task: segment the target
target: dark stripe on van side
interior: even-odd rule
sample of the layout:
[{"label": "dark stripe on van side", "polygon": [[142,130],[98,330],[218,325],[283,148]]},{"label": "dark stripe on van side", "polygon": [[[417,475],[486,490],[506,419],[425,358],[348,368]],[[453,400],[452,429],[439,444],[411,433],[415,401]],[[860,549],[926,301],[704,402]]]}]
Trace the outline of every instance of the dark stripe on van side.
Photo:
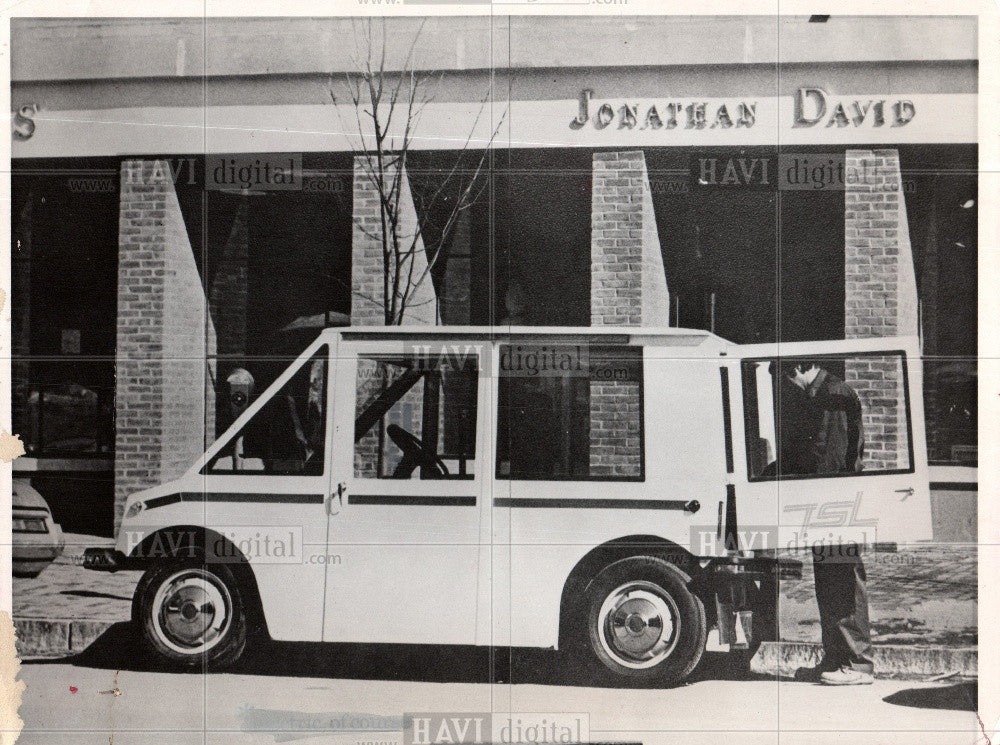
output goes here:
[{"label": "dark stripe on van side", "polygon": [[293,494],[271,493],[226,493],[222,492],[214,493],[182,492],[179,498],[184,501],[207,502],[265,503],[314,504],[322,504],[324,500],[324,494]]},{"label": "dark stripe on van side", "polygon": [[621,499],[545,498],[494,498],[494,507],[529,508],[584,508],[619,509],[684,510],[697,511],[696,502],[685,500]]},{"label": "dark stripe on van side", "polygon": [[930,484],[930,490],[966,491],[978,491],[978,482],[936,482],[932,481]]},{"label": "dark stripe on van side", "polygon": [[720,367],[723,411],[724,425],[725,458],[727,473],[734,473],[734,461],[731,419],[731,411],[728,368],[724,367]]},{"label": "dark stripe on van side", "polygon": [[439,497],[433,496],[378,495],[354,494],[348,494],[348,504],[356,505],[379,506],[476,506],[476,497],[472,496]]},{"label": "dark stripe on van side", "polygon": [[180,494],[174,494],[166,496],[145,500],[145,508],[150,509],[167,506],[181,501],[182,499]]},{"label": "dark stripe on van side", "polygon": [[726,522],[724,535],[725,535],[726,546],[738,546],[738,529],[735,485],[731,484],[726,484],[726,509],[725,518]]}]

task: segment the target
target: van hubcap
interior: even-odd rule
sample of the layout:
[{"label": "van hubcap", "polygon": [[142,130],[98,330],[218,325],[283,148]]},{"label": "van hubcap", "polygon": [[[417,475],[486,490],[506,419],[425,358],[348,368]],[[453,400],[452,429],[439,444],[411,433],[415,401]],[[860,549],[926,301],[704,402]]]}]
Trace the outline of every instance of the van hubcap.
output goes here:
[{"label": "van hubcap", "polygon": [[185,654],[202,653],[216,645],[229,627],[232,605],[230,594],[224,584],[213,573],[200,569],[186,569],[178,572],[163,582],[154,599],[152,611],[154,629],[159,639],[170,648]]},{"label": "van hubcap", "polygon": [[655,666],[668,657],[676,647],[680,625],[678,610],[672,598],[653,582],[635,581],[621,586],[610,593],[602,605],[598,619],[598,629],[601,643],[605,651],[618,663],[631,668],[646,668]]}]

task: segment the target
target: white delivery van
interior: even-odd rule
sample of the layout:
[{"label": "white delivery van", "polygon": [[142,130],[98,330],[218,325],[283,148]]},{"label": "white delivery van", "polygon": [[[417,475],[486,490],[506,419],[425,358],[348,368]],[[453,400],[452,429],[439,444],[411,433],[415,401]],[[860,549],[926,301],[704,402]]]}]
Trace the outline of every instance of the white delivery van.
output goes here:
[{"label": "white delivery van", "polygon": [[[751,654],[761,640],[776,638],[777,578],[801,571],[802,548],[859,543],[865,548],[931,538],[920,358],[916,339],[898,338],[739,346],[702,331],[678,329],[512,328],[499,335],[486,328],[328,328],[268,387],[181,478],[130,496],[115,549],[90,549],[84,561],[92,570],[144,570],[134,598],[134,619],[150,649],[176,664],[225,666],[257,638],[308,641],[553,647],[581,655],[614,683],[675,683],[691,673],[706,647]],[[817,471],[812,455],[820,415],[787,375],[814,365],[850,385],[860,399],[865,455],[857,468]]]}]

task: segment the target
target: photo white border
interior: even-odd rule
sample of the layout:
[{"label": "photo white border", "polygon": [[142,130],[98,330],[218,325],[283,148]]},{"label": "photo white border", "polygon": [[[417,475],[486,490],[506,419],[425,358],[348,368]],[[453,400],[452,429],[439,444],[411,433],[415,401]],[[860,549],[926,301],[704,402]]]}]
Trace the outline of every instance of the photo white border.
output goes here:
[{"label": "photo white border", "polygon": [[[5,3],[1,9],[5,85],[0,86],[4,110],[10,111],[9,58],[11,17],[250,16],[400,15],[588,15],[616,17],[638,15],[810,15],[820,13],[835,15],[976,15],[979,20],[979,390],[979,600],[979,712],[985,736],[996,743],[1000,738],[1000,635],[991,620],[1000,616],[1000,594],[990,580],[1000,576],[1000,488],[1000,456],[1000,335],[988,323],[1000,317],[1000,252],[1000,227],[997,219],[1000,202],[1000,6],[997,2],[951,2],[923,0],[885,0],[864,4],[788,0],[774,4],[774,12],[763,12],[761,3],[724,0],[700,0],[688,7],[673,3],[666,14],[662,0],[630,0],[624,5],[587,5],[552,2],[519,2],[478,5],[443,4],[375,6],[359,4],[358,0],[296,0],[285,3],[254,0],[163,1],[158,3],[118,0],[28,0]],[[11,430],[10,372],[10,252],[2,253],[0,279],[7,303],[0,316],[0,352],[5,358],[0,374],[0,428]],[[0,466],[0,491],[4,499],[0,514],[0,609],[11,612],[10,507],[11,465]],[[0,153],[6,166],[0,185],[0,214],[9,247],[10,215],[10,137],[0,138]]]}]

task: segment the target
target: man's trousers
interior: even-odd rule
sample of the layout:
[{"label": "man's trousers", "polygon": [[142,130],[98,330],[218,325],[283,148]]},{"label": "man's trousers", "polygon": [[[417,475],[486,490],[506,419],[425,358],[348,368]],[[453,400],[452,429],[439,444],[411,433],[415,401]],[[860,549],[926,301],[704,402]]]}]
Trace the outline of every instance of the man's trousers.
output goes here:
[{"label": "man's trousers", "polygon": [[873,662],[866,587],[867,577],[859,549],[856,545],[820,547],[813,551],[815,589],[819,610],[824,651],[824,667],[836,668],[846,665],[860,671],[873,672]]}]

